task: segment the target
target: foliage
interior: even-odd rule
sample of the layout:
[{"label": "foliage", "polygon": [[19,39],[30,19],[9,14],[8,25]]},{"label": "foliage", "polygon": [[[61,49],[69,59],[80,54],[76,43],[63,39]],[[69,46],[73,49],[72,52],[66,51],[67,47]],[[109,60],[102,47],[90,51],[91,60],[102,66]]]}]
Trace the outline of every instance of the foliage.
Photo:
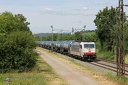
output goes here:
[{"label": "foliage", "polygon": [[[104,76],[106,76],[109,80],[112,80],[120,84],[119,85],[128,85],[128,79],[125,76],[117,76],[112,74],[112,73],[109,72],[109,73],[104,74]],[[117,85],[118,85],[118,84]]]},{"label": "foliage", "polygon": [[[112,9],[108,9],[108,7],[107,7],[102,10],[100,10],[96,16],[95,20],[94,21],[94,22],[97,27],[96,33],[100,41],[101,45],[101,47],[102,49],[110,51],[113,50],[113,45],[115,38],[116,34],[115,36],[115,30],[117,30],[113,27],[116,25],[116,17],[117,13],[116,15],[116,9],[112,7],[110,8]],[[107,46],[105,49],[104,46]]]},{"label": "foliage", "polygon": [[80,32],[76,32],[75,35],[75,40],[79,40],[82,41],[83,39],[83,37],[81,33]]},{"label": "foliage", "polygon": [[87,34],[87,32],[83,34],[83,40],[86,41],[95,41],[96,42],[97,41],[97,37],[95,32],[88,32]]},{"label": "foliage", "polygon": [[8,34],[14,31],[18,31],[16,30],[22,31],[26,31],[31,32],[28,26],[29,24],[29,22],[26,22],[26,18],[21,14],[13,15],[12,13],[8,12],[2,12],[4,13],[0,14],[0,33],[3,33]]},{"label": "foliage", "polygon": [[96,53],[97,52],[96,56],[97,54],[97,57],[102,58],[108,60],[114,60],[114,56],[115,58],[114,53],[115,52],[109,51],[101,51],[97,49]]},{"label": "foliage", "polygon": [[29,22],[26,22],[26,18],[21,14],[19,14],[13,15],[12,13],[8,12],[2,12],[4,13],[0,14],[0,72],[9,72],[14,70],[19,72],[24,71],[26,71],[30,69],[34,66],[36,61],[36,57],[35,56],[37,55],[35,51],[33,50],[35,47],[36,46],[34,38],[28,26],[29,24]]},{"label": "foliage", "polygon": [[34,37],[36,41],[40,41],[44,39],[45,40],[44,38],[46,37],[36,36],[34,34]]},{"label": "foliage", "polygon": [[[84,32],[80,33],[82,32],[77,32],[74,34],[53,34],[53,39],[54,41],[59,40],[86,40],[93,41],[97,41],[97,37],[95,33],[95,31],[86,31],[88,32]],[[50,36],[42,36],[42,40],[40,36],[35,36],[36,40],[50,41],[52,40],[52,34],[48,35]]]},{"label": "foliage", "polygon": [[3,72],[1,73],[6,72],[12,70],[17,70],[19,72],[26,71],[30,69],[34,66],[36,60],[36,56],[35,58],[36,54],[34,50],[33,50],[36,45],[33,37],[30,33],[22,31],[21,32],[19,31],[17,32],[13,32],[3,38],[4,39],[0,41],[1,42],[0,45],[1,43],[0,48],[0,68],[1,68],[0,72]]},{"label": "foliage", "polygon": [[125,32],[124,30],[124,41],[125,41],[124,45],[125,49],[125,53],[128,53],[128,42],[127,44],[128,40],[128,19],[125,23],[124,28]]}]

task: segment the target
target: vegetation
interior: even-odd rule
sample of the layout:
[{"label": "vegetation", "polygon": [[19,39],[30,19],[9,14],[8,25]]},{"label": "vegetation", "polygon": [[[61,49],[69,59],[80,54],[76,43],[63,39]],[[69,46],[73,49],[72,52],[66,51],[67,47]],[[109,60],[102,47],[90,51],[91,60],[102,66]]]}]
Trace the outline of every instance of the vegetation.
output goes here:
[{"label": "vegetation", "polygon": [[13,15],[13,14],[9,12],[5,12],[1,14],[0,15],[0,72],[2,73],[15,71],[16,72],[28,71],[33,67],[34,67],[36,60],[37,53],[33,50],[36,46],[34,38],[28,26],[29,24],[29,22],[27,22],[25,17],[21,14],[19,14]]},{"label": "vegetation", "polygon": [[113,44],[114,46],[115,38],[116,36],[114,32],[116,31],[116,28],[114,27],[116,24],[116,17],[117,19],[116,14],[117,16],[116,9],[112,7],[110,8],[112,9],[108,9],[108,7],[104,8],[103,10],[99,10],[101,11],[97,13],[99,14],[97,14],[95,19],[94,22],[97,28],[96,33],[99,39],[101,46],[102,51],[103,49],[108,51],[112,51],[114,47]]},{"label": "vegetation", "polygon": [[[96,41],[97,40],[96,36],[95,31],[92,31],[88,30],[90,31],[81,32],[77,32],[74,34],[53,34],[53,39],[54,41],[59,40],[80,40],[83,41],[81,40],[92,41]],[[36,40],[50,41],[52,40],[52,34],[48,35],[50,36],[45,36],[39,37],[41,36],[35,36]]]},{"label": "vegetation", "polygon": [[[116,9],[112,7],[109,10],[108,7],[107,7],[102,10],[100,10],[96,16],[95,20],[94,21],[95,24],[97,28],[96,30],[96,34],[98,39],[100,43],[100,45],[97,40],[98,47],[97,45],[98,49],[97,55],[104,58],[109,59],[114,59],[115,56],[114,55],[115,46],[117,41],[117,32],[118,28],[117,19],[117,14]],[[125,44],[124,42],[125,48],[125,52],[127,53],[128,46],[127,41],[128,43],[128,34],[127,36],[128,30],[128,21],[126,20],[126,16],[124,20],[125,24],[125,30],[124,28],[125,32],[124,30]]]},{"label": "vegetation", "polygon": [[[64,80],[59,77],[54,71],[42,58],[38,57],[35,67],[33,68],[31,72],[21,73],[12,73],[0,74],[0,85],[67,85]],[[10,82],[4,81],[7,77],[8,78],[11,80]]]},{"label": "vegetation", "polygon": [[127,53],[128,55],[128,20],[126,20],[124,27],[124,31],[125,29],[124,34],[124,39],[125,37],[124,41],[125,41],[124,45],[125,49],[125,53]]}]

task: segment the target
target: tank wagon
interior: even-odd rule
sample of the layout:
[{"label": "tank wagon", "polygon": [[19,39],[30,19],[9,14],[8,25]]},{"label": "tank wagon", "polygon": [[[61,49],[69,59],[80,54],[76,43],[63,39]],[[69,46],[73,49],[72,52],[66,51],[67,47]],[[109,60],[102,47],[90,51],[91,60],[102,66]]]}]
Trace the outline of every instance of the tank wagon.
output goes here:
[{"label": "tank wagon", "polygon": [[89,60],[89,61],[97,59],[96,58],[96,47],[94,42],[77,42],[73,40],[69,40],[67,41],[38,41],[37,44],[39,44],[41,47],[51,50],[52,47],[54,52],[55,51],[63,54],[65,54],[70,55],[74,57],[77,57],[83,60]]},{"label": "tank wagon", "polygon": [[61,47],[61,52],[64,54],[69,54],[71,45],[71,44],[76,41],[73,40],[69,40],[71,41],[65,41],[61,44],[60,49]]},{"label": "tank wagon", "polygon": [[36,41],[36,43],[39,47],[43,47],[42,46],[45,41]]}]

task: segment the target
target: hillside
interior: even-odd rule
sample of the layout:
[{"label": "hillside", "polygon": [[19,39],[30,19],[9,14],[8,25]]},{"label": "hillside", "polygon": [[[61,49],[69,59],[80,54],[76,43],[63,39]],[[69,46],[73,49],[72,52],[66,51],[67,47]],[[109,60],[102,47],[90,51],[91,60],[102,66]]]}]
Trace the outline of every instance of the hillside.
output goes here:
[{"label": "hillside", "polygon": [[[37,33],[37,34],[35,34],[35,36],[42,36],[43,37],[43,36],[48,36],[51,35],[52,33]],[[82,34],[86,34],[86,33],[94,33],[95,31],[94,30],[86,30],[86,31],[81,32]],[[63,34],[71,34],[71,32],[69,32],[67,33],[65,32]],[[56,34],[60,34],[60,33],[56,33]],[[55,34],[55,33],[54,34]]]}]

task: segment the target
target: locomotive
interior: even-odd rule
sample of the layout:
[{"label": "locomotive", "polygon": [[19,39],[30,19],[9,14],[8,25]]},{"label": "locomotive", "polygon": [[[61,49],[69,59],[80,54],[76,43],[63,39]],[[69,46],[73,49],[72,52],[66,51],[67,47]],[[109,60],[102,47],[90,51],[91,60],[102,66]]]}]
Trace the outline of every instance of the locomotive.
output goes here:
[{"label": "locomotive", "polygon": [[41,47],[51,50],[51,49],[56,52],[63,53],[61,54],[65,54],[75,57],[77,57],[82,60],[86,60],[91,61],[96,59],[96,49],[95,42],[79,41],[69,40],[67,41],[36,41],[37,44]]}]

